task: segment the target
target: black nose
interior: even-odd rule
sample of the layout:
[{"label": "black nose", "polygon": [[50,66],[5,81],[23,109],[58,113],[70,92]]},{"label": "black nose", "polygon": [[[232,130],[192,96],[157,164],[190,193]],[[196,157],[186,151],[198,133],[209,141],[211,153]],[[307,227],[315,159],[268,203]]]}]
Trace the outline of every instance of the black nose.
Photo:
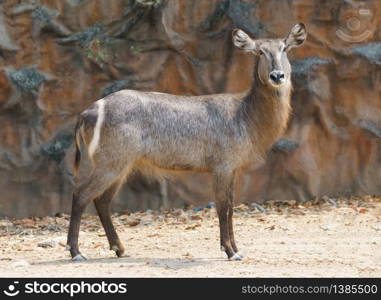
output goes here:
[{"label": "black nose", "polygon": [[283,83],[285,79],[285,75],[284,72],[280,71],[272,71],[269,75],[270,80],[274,83],[277,84]]}]

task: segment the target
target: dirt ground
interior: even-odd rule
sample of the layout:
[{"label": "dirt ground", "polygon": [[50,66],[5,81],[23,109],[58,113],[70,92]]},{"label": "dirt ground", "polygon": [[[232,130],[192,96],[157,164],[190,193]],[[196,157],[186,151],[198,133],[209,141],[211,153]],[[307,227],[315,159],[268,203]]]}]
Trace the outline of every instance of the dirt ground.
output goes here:
[{"label": "dirt ground", "polygon": [[214,208],[176,209],[165,212],[154,212],[150,211],[131,214],[127,211],[112,217],[126,249],[126,255],[122,258],[116,258],[113,251],[109,250],[106,238],[97,216],[87,216],[83,219],[80,236],[80,250],[89,259],[84,262],[70,262],[69,253],[65,249],[66,233],[69,219],[67,215],[51,217],[16,220],[0,220],[0,277],[204,277],[381,277],[381,198],[364,197],[348,199],[332,199],[326,198],[315,203],[296,204],[292,201],[282,202],[272,202],[261,207],[241,205],[235,208],[234,219],[236,236],[241,252],[246,257],[241,261],[228,261],[224,253],[220,252],[218,222]]}]

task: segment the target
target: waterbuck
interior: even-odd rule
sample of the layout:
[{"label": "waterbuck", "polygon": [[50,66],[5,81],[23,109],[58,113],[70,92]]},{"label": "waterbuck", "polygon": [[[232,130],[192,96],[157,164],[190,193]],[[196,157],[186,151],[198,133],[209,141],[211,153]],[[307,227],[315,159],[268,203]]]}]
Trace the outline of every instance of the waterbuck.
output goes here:
[{"label": "waterbuck", "polygon": [[251,163],[262,160],[267,150],[284,131],[290,114],[291,68],[286,52],[303,43],[307,35],[304,24],[300,23],[294,26],[285,39],[264,39],[254,40],[242,30],[236,28],[233,32],[233,42],[235,46],[256,56],[253,84],[248,92],[235,94],[220,94],[197,96],[181,96],[162,93],[131,90],[121,90],[97,101],[80,114],[75,132],[76,153],[75,158],[75,170],[86,160],[92,164],[92,172],[77,176],[73,199],[67,246],[74,261],[87,259],[79,252],[78,239],[81,217],[86,206],[93,200],[111,248],[119,258],[124,254],[124,248],[117,235],[110,216],[110,202],[133,169],[159,176],[182,171],[208,172],[212,175],[216,207],[220,228],[220,244],[230,260],[241,260],[234,237],[232,220],[234,191],[238,172]]}]

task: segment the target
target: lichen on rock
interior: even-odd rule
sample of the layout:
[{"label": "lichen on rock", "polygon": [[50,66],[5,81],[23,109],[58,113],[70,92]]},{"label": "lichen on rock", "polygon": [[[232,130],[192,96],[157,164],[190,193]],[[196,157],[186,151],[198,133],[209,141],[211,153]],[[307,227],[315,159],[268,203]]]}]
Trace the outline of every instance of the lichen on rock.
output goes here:
[{"label": "lichen on rock", "polygon": [[26,67],[21,69],[13,71],[10,71],[8,74],[11,81],[13,83],[21,90],[25,92],[36,92],[41,84],[46,80],[46,77],[35,69],[34,67]]}]

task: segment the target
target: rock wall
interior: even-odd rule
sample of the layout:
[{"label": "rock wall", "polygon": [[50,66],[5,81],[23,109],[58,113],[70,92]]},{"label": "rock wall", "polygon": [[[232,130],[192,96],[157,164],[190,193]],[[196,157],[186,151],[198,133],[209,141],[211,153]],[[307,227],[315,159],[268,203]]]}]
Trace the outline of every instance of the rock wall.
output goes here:
[{"label": "rock wall", "polygon": [[[254,58],[233,48],[231,41],[231,30],[236,27],[244,29],[254,37],[284,37],[294,23],[303,22],[307,25],[309,36],[305,46],[297,49],[291,54],[294,90],[292,101],[293,113],[286,135],[274,145],[264,165],[251,167],[242,177],[241,201],[264,201],[270,199],[295,199],[301,201],[325,195],[381,194],[381,158],[380,154],[381,120],[381,45],[380,38],[381,2],[376,0],[353,1],[339,0],[218,0],[214,1],[204,0],[4,0],[0,2],[0,174],[0,215],[16,217],[53,214],[60,211],[68,212],[71,203],[73,150],[73,127],[77,114],[97,99],[124,88],[147,90],[192,95],[225,92],[238,92],[249,88]],[[114,204],[114,209],[142,209],[181,205],[185,203],[200,204],[210,201],[210,181],[207,175],[183,175],[171,182],[148,181],[137,175],[126,184]]]}]

